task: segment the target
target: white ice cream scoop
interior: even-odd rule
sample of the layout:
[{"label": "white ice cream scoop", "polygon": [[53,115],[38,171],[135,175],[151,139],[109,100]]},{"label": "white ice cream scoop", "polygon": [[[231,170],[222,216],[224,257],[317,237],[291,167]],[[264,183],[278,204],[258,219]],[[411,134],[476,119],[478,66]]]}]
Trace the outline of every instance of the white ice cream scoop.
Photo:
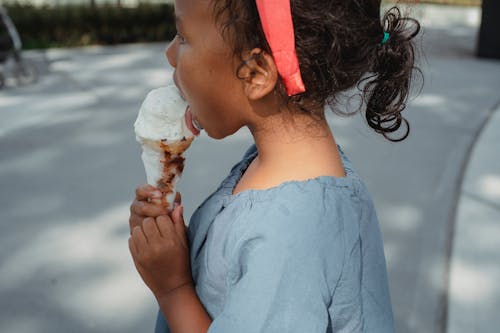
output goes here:
[{"label": "white ice cream scoop", "polygon": [[182,99],[176,86],[171,79],[167,86],[155,89],[148,94],[143,102],[134,126],[137,141],[142,145],[143,151],[141,157],[145,168],[148,184],[158,187],[164,194],[164,204],[172,208],[175,195],[175,186],[182,173],[184,165],[184,158],[182,154],[189,146],[194,138],[194,134],[189,129],[186,123],[186,117],[187,103]]},{"label": "white ice cream scoop", "polygon": [[171,81],[167,86],[155,89],[149,92],[142,104],[136,121],[134,127],[137,139],[141,143],[144,141],[150,141],[167,140],[167,143],[175,142],[185,137],[189,137],[193,136],[192,132],[188,129],[185,119],[186,110],[188,105],[181,97],[175,84]]}]

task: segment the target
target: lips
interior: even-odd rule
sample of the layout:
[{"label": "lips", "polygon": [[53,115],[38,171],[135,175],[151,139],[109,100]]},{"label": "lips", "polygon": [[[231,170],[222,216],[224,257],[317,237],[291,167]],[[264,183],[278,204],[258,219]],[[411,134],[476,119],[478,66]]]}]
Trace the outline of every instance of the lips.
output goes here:
[{"label": "lips", "polygon": [[[193,116],[190,110],[190,106],[188,105],[185,112],[185,121],[187,128],[194,134],[192,135],[198,136],[203,128],[199,124]],[[179,94],[184,101],[187,101],[186,97],[182,91],[179,87],[177,80],[175,75],[174,74],[173,79],[174,83],[178,90]]]},{"label": "lips", "polygon": [[186,125],[188,128],[193,134],[193,135],[198,136],[200,133],[199,125],[197,124],[193,118],[192,114],[190,110],[190,107],[188,106],[185,113],[185,119]]}]

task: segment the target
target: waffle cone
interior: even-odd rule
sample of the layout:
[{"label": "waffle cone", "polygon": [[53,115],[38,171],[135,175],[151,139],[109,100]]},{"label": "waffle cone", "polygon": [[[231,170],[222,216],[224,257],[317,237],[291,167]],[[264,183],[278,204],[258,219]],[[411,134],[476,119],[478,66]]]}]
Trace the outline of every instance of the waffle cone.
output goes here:
[{"label": "waffle cone", "polygon": [[[176,193],[175,189],[176,185],[182,174],[184,167],[185,158],[183,154],[189,147],[194,139],[194,137],[189,137],[172,143],[167,143],[165,140],[149,142],[143,144],[143,159],[149,184],[155,186],[161,191],[163,195],[161,200],[161,204],[169,209],[173,209],[173,205]],[[148,174],[148,170],[154,170],[154,175]],[[147,164],[151,167],[147,168]]]}]

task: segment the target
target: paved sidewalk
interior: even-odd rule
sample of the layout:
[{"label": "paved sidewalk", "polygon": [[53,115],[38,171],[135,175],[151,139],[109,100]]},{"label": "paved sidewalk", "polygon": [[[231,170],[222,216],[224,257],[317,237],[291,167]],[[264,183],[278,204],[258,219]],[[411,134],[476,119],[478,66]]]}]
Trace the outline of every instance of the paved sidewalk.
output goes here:
[{"label": "paved sidewalk", "polygon": [[[490,108],[489,113],[482,126],[478,128],[477,138],[470,150],[469,159],[466,163],[455,214],[456,218],[452,226],[452,243],[449,275],[447,320],[446,333],[495,333],[499,331],[500,323],[500,242],[500,92],[500,85],[498,83],[496,96],[498,103]],[[480,22],[480,11],[474,8],[444,8],[428,6],[421,8],[419,13],[422,25],[445,29],[456,27],[455,32],[458,37],[463,33],[465,27],[477,28]],[[445,56],[450,50],[440,53]],[[469,89],[478,89],[473,84]],[[500,67],[500,60],[495,61]],[[500,75],[498,68],[496,75]]]},{"label": "paved sidewalk", "polygon": [[454,232],[449,295],[448,333],[474,332],[483,333],[494,333],[499,331],[500,325],[500,177],[500,104],[492,113],[474,146],[466,171],[462,186]]}]

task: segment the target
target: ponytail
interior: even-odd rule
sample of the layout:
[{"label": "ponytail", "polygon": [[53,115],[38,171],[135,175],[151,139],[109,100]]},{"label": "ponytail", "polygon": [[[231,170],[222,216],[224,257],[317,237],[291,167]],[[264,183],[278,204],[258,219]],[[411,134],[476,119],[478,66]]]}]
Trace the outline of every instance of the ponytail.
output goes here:
[{"label": "ponytail", "polygon": [[[414,71],[423,74],[414,64],[415,60],[415,47],[412,40],[420,31],[420,24],[414,19],[402,16],[398,7],[392,7],[385,14],[382,20],[383,32],[380,43],[376,47],[375,55],[372,61],[371,75],[360,81],[359,85],[365,83],[364,87],[359,89],[363,91],[364,100],[366,104],[366,119],[370,127],[390,141],[395,142],[402,141],[408,137],[410,130],[409,122],[401,114],[406,107],[406,103],[409,95]],[[407,125],[405,133],[400,138],[391,138],[386,134],[396,132],[403,124]]]}]

